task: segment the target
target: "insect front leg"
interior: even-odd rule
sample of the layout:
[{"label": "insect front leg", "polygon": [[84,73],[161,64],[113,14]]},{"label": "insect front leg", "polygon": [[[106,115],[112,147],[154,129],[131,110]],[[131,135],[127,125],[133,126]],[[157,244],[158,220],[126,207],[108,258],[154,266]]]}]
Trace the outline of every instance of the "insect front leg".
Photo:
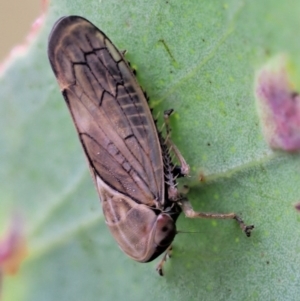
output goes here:
[{"label": "insect front leg", "polygon": [[164,123],[166,127],[166,132],[167,134],[166,139],[166,143],[169,148],[170,152],[173,152],[177,159],[180,164],[180,166],[175,166],[174,171],[174,177],[183,177],[188,175],[190,170],[189,166],[182,155],[179,150],[176,146],[171,140],[170,138],[171,134],[171,129],[169,123],[169,119],[171,115],[174,111],[173,109],[169,109],[169,110],[164,111]]},{"label": "insect front leg", "polygon": [[168,258],[171,258],[172,250],[172,245],[170,245],[165,252],[161,260],[158,264],[156,268],[156,271],[160,274],[158,275],[163,276],[163,266],[165,262],[166,262]]},{"label": "insect front leg", "polygon": [[178,202],[178,203],[182,209],[186,217],[191,218],[199,218],[220,219],[235,219],[238,223],[243,232],[245,233],[247,237],[250,237],[251,233],[251,232],[254,228],[254,225],[246,225],[243,220],[239,216],[234,213],[223,214],[221,213],[211,213],[197,212],[195,211],[190,203],[187,198],[183,197]]}]

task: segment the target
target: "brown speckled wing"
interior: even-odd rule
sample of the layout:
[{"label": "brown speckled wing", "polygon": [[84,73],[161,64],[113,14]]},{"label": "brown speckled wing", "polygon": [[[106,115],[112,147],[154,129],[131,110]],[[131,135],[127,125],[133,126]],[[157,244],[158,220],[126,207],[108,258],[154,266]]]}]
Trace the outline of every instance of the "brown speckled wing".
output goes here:
[{"label": "brown speckled wing", "polygon": [[141,203],[153,206],[153,199],[163,204],[164,192],[164,182],[162,156],[156,128],[146,98],[133,73],[123,56],[115,47],[105,34],[84,18],[76,16],[62,17],[55,25],[49,37],[48,54],[51,65],[70,111],[92,171],[95,177],[99,176],[107,185]]}]

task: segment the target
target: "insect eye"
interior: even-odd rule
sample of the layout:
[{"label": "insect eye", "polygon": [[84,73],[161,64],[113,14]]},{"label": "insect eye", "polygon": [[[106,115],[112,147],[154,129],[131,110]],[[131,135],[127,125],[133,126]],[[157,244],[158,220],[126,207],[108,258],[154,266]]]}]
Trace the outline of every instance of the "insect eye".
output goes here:
[{"label": "insect eye", "polygon": [[176,234],[176,228],[175,224],[173,220],[169,215],[165,214],[160,214],[157,219],[156,230],[154,240],[156,245],[161,246],[163,246],[170,245],[174,238]]}]

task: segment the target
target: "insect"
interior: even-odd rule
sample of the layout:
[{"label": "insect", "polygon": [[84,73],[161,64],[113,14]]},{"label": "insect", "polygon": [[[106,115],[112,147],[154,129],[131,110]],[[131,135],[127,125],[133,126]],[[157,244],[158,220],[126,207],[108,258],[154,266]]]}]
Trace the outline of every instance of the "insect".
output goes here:
[{"label": "insect", "polygon": [[[100,198],[107,226],[121,249],[133,259],[139,262],[150,262],[165,251],[165,254],[156,269],[161,276],[163,264],[171,250],[171,244],[176,234],[176,221],[182,210],[188,218],[208,218],[235,219],[248,237],[255,226],[246,226],[240,217],[233,213],[221,214],[195,212],[185,195],[177,191],[176,178],[188,174],[189,168],[179,151],[169,138],[168,118],[173,110],[165,111],[167,135],[165,140],[157,129],[148,104],[147,99],[123,53],[118,50],[104,33],[87,20],[77,15],[60,18],[55,24],[49,37],[48,52],[50,63],[74,122],[89,165],[92,176]],[[175,166],[171,159],[171,150],[181,165]]]}]

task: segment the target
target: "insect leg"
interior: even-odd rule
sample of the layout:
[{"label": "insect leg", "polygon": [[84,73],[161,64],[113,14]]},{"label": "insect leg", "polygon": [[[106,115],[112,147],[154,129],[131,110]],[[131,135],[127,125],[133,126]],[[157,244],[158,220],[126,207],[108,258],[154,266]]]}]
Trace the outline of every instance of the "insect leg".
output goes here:
[{"label": "insect leg", "polygon": [[167,109],[169,110],[165,110],[164,113],[164,122],[166,127],[167,139],[169,138],[171,130],[169,124],[169,119],[171,115],[174,111],[173,109]]},{"label": "insect leg", "polygon": [[170,151],[172,151],[175,155],[180,164],[180,166],[176,166],[175,169],[175,173],[179,168],[178,177],[182,177],[190,175],[189,174],[190,169],[184,158],[181,154],[180,152],[173,142],[169,139],[166,141],[168,146],[170,147]]},{"label": "insect leg", "polygon": [[169,119],[170,115],[174,112],[173,108],[168,110],[164,111],[164,120],[166,128],[167,137],[166,138],[166,143],[170,150],[171,151],[173,152],[177,159],[180,164],[180,166],[176,166],[174,170],[174,176],[179,177],[187,176],[188,175],[190,170],[189,166],[180,152],[174,143],[170,140],[171,130],[169,124]]},{"label": "insect leg", "polygon": [[160,274],[158,275],[163,276],[163,267],[164,263],[168,260],[167,259],[171,257],[172,251],[172,245],[170,245],[165,252],[162,259],[161,260],[158,264],[156,268],[156,271]]},{"label": "insect leg", "polygon": [[247,235],[245,236],[250,237],[251,233],[251,232],[254,228],[254,225],[246,225],[242,219],[237,215],[234,213],[223,214],[221,213],[208,213],[198,212],[194,211],[193,207],[187,199],[183,197],[183,198],[178,201],[178,203],[182,209],[186,217],[191,218],[202,218],[223,219],[235,219],[238,223],[243,232]]}]

